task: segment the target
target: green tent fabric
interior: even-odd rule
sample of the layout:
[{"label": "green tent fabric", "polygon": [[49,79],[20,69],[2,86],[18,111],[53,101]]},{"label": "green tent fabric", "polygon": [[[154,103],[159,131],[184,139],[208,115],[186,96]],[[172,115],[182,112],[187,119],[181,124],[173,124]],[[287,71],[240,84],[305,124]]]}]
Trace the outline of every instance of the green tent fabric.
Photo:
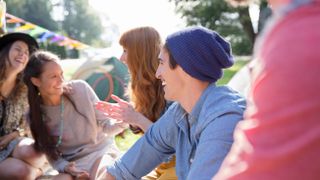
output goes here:
[{"label": "green tent fabric", "polygon": [[90,60],[85,63],[76,71],[72,77],[72,79],[82,79],[89,83],[96,93],[100,100],[111,102],[115,102],[110,98],[111,94],[114,94],[118,96],[123,99],[127,99],[125,95],[127,85],[129,80],[129,76],[127,66],[121,62],[115,57],[110,58],[97,60]]}]

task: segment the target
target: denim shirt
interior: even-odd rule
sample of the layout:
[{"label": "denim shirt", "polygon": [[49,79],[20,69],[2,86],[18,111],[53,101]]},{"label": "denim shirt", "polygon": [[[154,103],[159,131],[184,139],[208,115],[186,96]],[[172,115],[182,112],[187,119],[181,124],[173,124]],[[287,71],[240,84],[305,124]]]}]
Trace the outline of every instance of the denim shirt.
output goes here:
[{"label": "denim shirt", "polygon": [[172,154],[176,153],[176,172],[179,179],[184,180],[188,179],[192,180],[211,179],[216,173],[225,157],[229,151],[233,142],[233,133],[236,125],[243,117],[243,113],[246,106],[245,100],[236,92],[225,86],[218,87],[211,83],[202,94],[189,115],[178,102],[172,104],[163,116],[150,127],[143,137],[136,142],[133,147],[112,165],[107,167],[107,171],[118,179],[123,179],[128,180],[135,179],[139,179],[155,168],[159,164],[168,158]]}]

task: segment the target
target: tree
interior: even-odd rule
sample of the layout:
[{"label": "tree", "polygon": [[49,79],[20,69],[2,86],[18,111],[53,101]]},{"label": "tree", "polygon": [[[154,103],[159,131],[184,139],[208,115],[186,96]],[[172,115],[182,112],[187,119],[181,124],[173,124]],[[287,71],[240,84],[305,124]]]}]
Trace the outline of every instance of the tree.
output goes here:
[{"label": "tree", "polygon": [[186,18],[187,25],[201,25],[214,30],[220,34],[225,37],[231,42],[234,53],[239,55],[248,54],[252,54],[252,47],[255,41],[256,35],[253,28],[251,20],[249,14],[249,7],[233,7],[227,3],[223,0],[199,0],[195,1],[187,0],[169,0],[175,2],[176,8],[177,11],[182,14],[182,16]]},{"label": "tree", "polygon": [[17,0],[8,0],[6,1],[7,7],[7,12],[23,19],[29,22],[30,22],[47,29],[51,31],[57,31],[58,29],[58,25],[53,19],[50,13],[51,12],[53,7],[51,2],[47,0],[29,0],[25,1]]},{"label": "tree", "polygon": [[89,7],[88,0],[74,0],[72,1],[68,0],[64,0],[65,17],[62,23],[63,30],[71,37],[79,40],[84,43],[91,44],[98,40],[99,40],[103,30],[100,20],[99,16],[95,14],[93,10]]}]

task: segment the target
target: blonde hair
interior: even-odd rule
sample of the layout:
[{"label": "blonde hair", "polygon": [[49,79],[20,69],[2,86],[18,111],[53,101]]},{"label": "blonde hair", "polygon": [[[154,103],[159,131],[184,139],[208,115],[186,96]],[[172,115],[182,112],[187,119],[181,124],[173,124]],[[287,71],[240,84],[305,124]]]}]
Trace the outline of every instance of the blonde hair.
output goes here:
[{"label": "blonde hair", "polygon": [[154,28],[150,27],[138,27],[140,28],[135,28],[128,31],[123,34],[118,42],[127,50],[127,55],[126,62],[130,71],[131,81],[129,85],[128,92],[129,96],[131,100],[134,104],[135,110],[141,113],[154,123],[159,117],[160,117],[164,110],[166,105],[166,102],[164,98],[164,92],[160,80],[155,77],[156,70],[158,66],[158,56],[160,52],[161,44],[161,38],[158,32]]}]

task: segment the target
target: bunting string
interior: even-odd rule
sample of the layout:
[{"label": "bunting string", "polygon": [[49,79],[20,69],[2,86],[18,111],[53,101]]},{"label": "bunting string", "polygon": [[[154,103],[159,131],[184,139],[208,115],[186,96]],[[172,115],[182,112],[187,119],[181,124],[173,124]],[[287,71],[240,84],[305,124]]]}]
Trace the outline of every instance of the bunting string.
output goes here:
[{"label": "bunting string", "polygon": [[8,13],[6,13],[6,17],[5,15],[7,26],[7,31],[10,32],[22,32],[27,33],[37,39],[38,42],[47,42],[52,44],[56,44],[59,46],[66,46],[71,49],[76,49],[80,50],[82,49],[89,48],[90,46],[74,39],[58,34],[49,30],[26,21],[22,19]]}]

